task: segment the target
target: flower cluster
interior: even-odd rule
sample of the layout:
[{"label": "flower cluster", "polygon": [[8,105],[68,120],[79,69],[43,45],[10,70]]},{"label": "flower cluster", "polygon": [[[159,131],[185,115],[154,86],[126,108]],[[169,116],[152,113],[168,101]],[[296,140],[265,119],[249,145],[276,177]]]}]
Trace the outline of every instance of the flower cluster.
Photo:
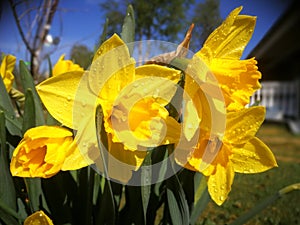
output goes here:
[{"label": "flower cluster", "polygon": [[[180,118],[176,118],[167,110],[179,87],[175,85],[182,80],[182,71],[168,66],[153,63],[135,67],[136,62],[131,56],[125,43],[115,34],[101,45],[94,57],[90,70],[86,71],[61,57],[54,67],[52,76],[37,86],[38,93],[47,110],[62,126],[44,126],[32,128],[26,132],[23,139],[14,151],[10,169],[13,175],[25,177],[50,177],[62,170],[75,170],[95,163],[99,169],[107,170],[109,177],[120,180],[125,184],[142,165],[149,148],[165,145],[170,145],[180,149],[175,151],[175,162],[189,170],[200,172],[207,177],[208,190],[212,199],[219,205],[225,201],[231,189],[235,173],[259,173],[278,165],[269,148],[255,136],[264,119],[265,109],[259,106],[247,107],[250,96],[260,87],[259,80],[262,74],[258,71],[256,59],[241,60],[242,53],[252,35],[255,24],[255,16],[239,15],[241,7],[232,11],[226,19],[208,38],[201,49],[189,61],[185,73],[183,89],[190,98],[181,97],[185,103]],[[113,159],[103,169],[103,157],[99,148],[99,135],[112,158],[129,166],[129,169],[120,169]],[[11,88],[11,69],[12,59],[8,58],[1,65],[1,74],[4,78],[7,90]],[[101,107],[103,126],[101,132],[95,127],[96,107]],[[203,61],[209,70],[199,74],[197,67],[202,71]],[[182,138],[188,143],[193,142],[193,145],[180,143]],[[75,136],[70,130],[77,131]],[[195,80],[201,81],[199,86]]]}]

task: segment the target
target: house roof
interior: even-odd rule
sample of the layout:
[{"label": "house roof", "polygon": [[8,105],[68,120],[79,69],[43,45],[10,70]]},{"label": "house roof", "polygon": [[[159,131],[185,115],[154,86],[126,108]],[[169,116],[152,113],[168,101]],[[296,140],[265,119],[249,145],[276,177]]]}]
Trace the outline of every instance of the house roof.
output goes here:
[{"label": "house roof", "polygon": [[259,66],[260,71],[263,73],[263,80],[282,80],[295,79],[297,75],[299,80],[300,76],[300,18],[299,14],[300,10],[300,0],[294,0],[290,7],[286,11],[277,21],[271,28],[257,46],[252,50],[248,56],[248,58],[253,57],[257,59]]}]

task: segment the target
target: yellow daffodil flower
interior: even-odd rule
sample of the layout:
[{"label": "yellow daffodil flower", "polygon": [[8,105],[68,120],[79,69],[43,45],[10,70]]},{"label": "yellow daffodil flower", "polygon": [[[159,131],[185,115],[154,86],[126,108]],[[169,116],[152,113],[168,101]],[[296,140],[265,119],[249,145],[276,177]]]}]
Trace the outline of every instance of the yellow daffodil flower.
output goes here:
[{"label": "yellow daffodil flower", "polygon": [[14,76],[12,73],[14,69],[16,61],[16,57],[12,55],[6,55],[3,59],[2,61],[0,70],[2,79],[3,79],[4,84],[6,88],[7,92],[10,92],[14,80]]},{"label": "yellow daffodil flower", "polygon": [[73,139],[73,133],[66,128],[55,126],[40,126],[38,127],[32,128],[26,131],[23,138],[14,151],[10,166],[10,169],[13,176],[28,177],[37,177],[48,178],[56,174],[61,170],[75,170],[88,165],[82,157],[76,144]]},{"label": "yellow daffodil flower", "polygon": [[[208,177],[208,190],[213,200],[220,206],[225,200],[231,188],[235,172],[244,173],[256,173],[265,171],[277,165],[274,156],[268,147],[254,136],[264,120],[265,111],[263,107],[244,108],[249,102],[249,98],[260,86],[258,81],[261,77],[261,73],[257,69],[255,59],[240,60],[241,55],[253,32],[255,24],[255,17],[244,15],[238,15],[243,7],[239,7],[231,12],[224,22],[209,36],[201,50],[195,54],[186,70],[185,90],[192,99],[186,103],[186,109],[183,120],[187,125],[183,130],[185,138],[190,142],[197,143],[188,150],[182,146],[176,146],[182,150],[175,152],[177,163],[188,169],[200,172]],[[194,109],[188,105],[196,105]]]},{"label": "yellow daffodil flower", "polygon": [[[37,90],[44,104],[53,117],[67,127],[77,130],[76,140],[82,153],[90,164],[96,163],[98,168],[103,171],[108,166],[109,177],[119,177],[122,171],[125,175],[121,178],[115,178],[125,182],[129,179],[133,170],[137,170],[141,165],[146,154],[145,150],[149,147],[176,142],[178,135],[171,129],[166,128],[170,126],[180,126],[169,114],[164,107],[170,100],[176,91],[176,85],[180,78],[180,71],[157,65],[146,65],[135,68],[135,60],[130,57],[128,49],[124,42],[115,34],[100,46],[93,60],[90,70],[85,72],[75,71],[52,77],[40,84]],[[109,156],[108,165],[104,165],[97,143],[97,136],[95,126],[95,110],[98,105],[102,107],[106,143],[103,147],[108,147]],[[122,163],[125,167],[116,166],[118,162]],[[126,169],[128,165],[131,169]]]},{"label": "yellow daffodil flower", "polygon": [[24,222],[24,225],[53,225],[53,223],[51,219],[41,210],[40,210],[27,217]]},{"label": "yellow daffodil flower", "polygon": [[57,75],[65,73],[71,71],[82,71],[83,73],[83,68],[81,68],[78,64],[74,64],[71,60],[66,60],[64,59],[65,55],[63,53],[59,59],[55,65],[54,65],[52,73],[53,76],[57,76]]},{"label": "yellow daffodil flower", "polygon": [[[255,135],[264,120],[265,110],[263,107],[257,106],[259,107],[253,107],[236,112],[229,112],[227,115],[225,135],[222,140],[217,139],[211,140],[209,132],[204,131],[199,133],[199,141],[192,154],[189,154],[188,163],[184,165],[180,162],[185,162],[186,160],[179,157],[176,158],[177,162],[182,165],[191,170],[197,171],[202,173],[208,177],[208,188],[210,195],[215,202],[220,205],[225,201],[231,188],[235,172],[242,173],[257,173],[265,171],[278,165],[270,149],[261,141]],[[210,162],[205,162],[203,156],[206,151],[211,152],[218,150],[220,148],[215,158]]]},{"label": "yellow daffodil flower", "polygon": [[211,130],[213,122],[217,126],[214,130],[215,134],[221,138],[223,132],[225,128],[224,124],[226,111],[237,111],[243,109],[249,102],[250,96],[260,87],[259,80],[262,74],[257,70],[256,61],[253,59],[240,60],[244,49],[251,37],[255,26],[256,18],[252,16],[244,15],[238,15],[243,7],[239,7],[232,11],[222,24],[211,33],[205,42],[202,49],[195,54],[186,70],[186,76],[184,89],[191,98],[192,102],[195,106],[197,113],[185,113],[186,117],[183,121],[194,121],[189,123],[189,129],[185,128],[185,135],[188,140],[192,138],[199,127],[204,130]]},{"label": "yellow daffodil flower", "polygon": [[250,96],[261,86],[258,81],[261,77],[261,74],[256,66],[257,62],[254,58],[242,60],[240,60],[244,49],[252,36],[256,21],[256,17],[247,15],[239,15],[239,14],[243,7],[239,7],[232,11],[223,23],[211,33],[205,42],[202,49],[196,53],[196,57],[200,57],[207,65],[217,79],[224,96],[227,110],[230,111],[235,111],[244,108],[244,106],[248,104]]}]

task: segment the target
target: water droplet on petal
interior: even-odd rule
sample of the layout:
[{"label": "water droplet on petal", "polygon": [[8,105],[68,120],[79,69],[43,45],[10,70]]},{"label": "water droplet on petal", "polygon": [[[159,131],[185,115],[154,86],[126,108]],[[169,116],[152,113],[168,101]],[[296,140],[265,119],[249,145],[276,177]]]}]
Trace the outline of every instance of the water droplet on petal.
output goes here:
[{"label": "water droplet on petal", "polygon": [[127,121],[127,117],[123,115],[122,117],[121,115],[121,120],[122,122],[126,122]]},{"label": "water droplet on petal", "polygon": [[194,126],[190,123],[188,124],[187,125],[187,129],[192,129],[193,127]]}]

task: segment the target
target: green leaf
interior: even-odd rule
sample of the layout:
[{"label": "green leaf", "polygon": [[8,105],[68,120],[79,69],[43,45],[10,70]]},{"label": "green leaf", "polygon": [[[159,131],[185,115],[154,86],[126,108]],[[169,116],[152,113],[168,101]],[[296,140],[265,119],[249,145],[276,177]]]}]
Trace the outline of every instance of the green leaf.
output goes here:
[{"label": "green leaf", "polygon": [[106,162],[107,158],[106,151],[104,150],[103,143],[107,143],[106,142],[101,140],[101,136],[103,137],[104,128],[103,117],[103,111],[101,105],[98,105],[96,109],[96,129],[97,137],[98,147],[100,151],[100,155],[102,159],[104,171],[105,183],[103,193],[97,204],[99,209],[100,209],[97,214],[96,220],[96,224],[115,224],[116,222],[116,214],[115,216],[116,209],[113,191],[112,188],[111,182],[108,175],[107,164]]},{"label": "green leaf", "polygon": [[194,205],[193,209],[191,213],[191,224],[195,224],[197,221],[197,220],[206,207],[209,201],[210,201],[210,197],[208,192],[206,179],[205,178],[202,174],[198,173],[196,173],[194,179],[194,186],[195,194],[194,201]]},{"label": "green leaf", "polygon": [[21,136],[21,124],[19,120],[16,117],[15,111],[9,96],[4,85],[1,75],[0,78],[0,110],[4,111],[6,119],[5,123],[8,130],[12,135],[16,135]]},{"label": "green leaf", "polygon": [[20,69],[20,74],[22,85],[24,90],[31,89],[32,91],[35,106],[36,120],[36,125],[38,126],[43,125],[45,124],[44,113],[42,105],[38,94],[35,88],[34,80],[33,80],[32,76],[28,70],[26,64],[22,61],[21,60],[19,65]]},{"label": "green leaf", "polygon": [[52,65],[51,60],[49,54],[47,58],[49,70],[49,75],[51,78],[52,74]]},{"label": "green leaf", "polygon": [[254,207],[239,217],[232,223],[229,225],[242,225],[244,224],[255,216],[268,206],[272,204],[278,199],[286,194],[287,194],[295,190],[300,190],[300,183],[296,183],[288,186],[280,190],[274,194],[264,199]]},{"label": "green leaf", "polygon": [[150,149],[147,154],[143,162],[141,169],[141,191],[142,201],[144,216],[145,222],[146,220],[147,208],[148,206],[151,190],[152,170],[151,172],[151,155],[152,151]]},{"label": "green leaf", "polygon": [[23,120],[22,133],[24,134],[28,129],[33,127],[36,125],[35,122],[35,106],[34,102],[33,93],[31,89],[30,88],[26,90],[25,99],[24,109]]},{"label": "green leaf", "polygon": [[48,111],[46,114],[46,124],[51,126],[54,125],[60,125],[60,124]]},{"label": "green leaf", "polygon": [[[131,186],[127,185],[129,186],[125,186],[125,195],[126,203],[124,207],[122,209],[119,215],[120,215],[120,220],[122,225],[133,225],[131,224],[138,225],[142,225],[147,223],[144,219],[143,206],[141,192],[141,187],[139,186]],[[141,176],[139,172],[135,175],[139,175],[138,176],[133,178],[137,179]]]},{"label": "green leaf", "polygon": [[184,191],[187,202],[189,209],[189,211],[190,213],[193,208],[194,204],[195,191],[194,178],[196,173],[195,172],[184,168],[178,173],[178,177]]},{"label": "green leaf", "polygon": [[[134,42],[135,30],[135,24],[134,11],[132,5],[128,5],[125,18],[124,17],[124,22],[122,28],[121,36],[122,40],[126,43]],[[128,46],[130,54],[132,55],[133,49],[133,45],[129,45],[131,46]]]},{"label": "green leaf", "polygon": [[[51,213],[51,218],[55,218],[55,222],[58,224],[64,224],[72,222],[72,209],[74,209],[76,204],[79,205],[83,203],[78,198],[77,194],[78,190],[77,185],[69,171],[60,171],[59,173],[52,177],[45,179],[41,179],[43,192]],[[84,210],[78,211],[76,207],[77,212],[76,216]],[[84,195],[87,193],[78,193],[82,195]],[[85,209],[83,205],[80,206]],[[77,219],[75,220],[79,223]]]},{"label": "green leaf", "polygon": [[109,20],[107,17],[104,26],[103,24],[103,29],[100,37],[94,49],[94,54],[96,53],[98,49],[105,40],[106,40],[107,36],[107,32],[109,21]]},{"label": "green leaf", "polygon": [[157,216],[157,212],[163,203],[165,199],[165,193],[164,195],[165,186],[165,182],[164,182],[167,170],[168,161],[167,156],[168,158],[168,153],[166,147],[167,146],[161,146],[154,148],[151,152],[151,157],[152,165],[160,165],[160,168],[155,169],[156,174],[152,172],[152,182],[155,184],[152,184],[151,189],[150,197],[148,205],[147,214],[147,224],[154,224]]},{"label": "green leaf", "polygon": [[86,167],[79,170],[81,171],[79,175],[79,180],[78,185],[79,183],[78,192],[79,193],[78,200],[80,212],[80,217],[82,218],[78,218],[82,222],[79,224],[92,224],[92,218],[93,198],[94,176],[94,172],[92,168],[90,167]]},{"label": "green leaf", "polygon": [[41,184],[41,179],[39,178],[24,178],[24,180],[26,187],[28,195],[29,200],[29,204],[32,212],[38,211],[41,208],[43,208],[49,211],[49,209],[46,203],[44,195]]},{"label": "green leaf", "polygon": [[13,210],[10,208],[4,203],[0,201],[0,221],[2,221],[5,223],[3,224],[15,225],[19,225],[19,224],[16,218],[18,218],[18,214]]},{"label": "green leaf", "polygon": [[13,210],[16,210],[16,196],[15,189],[11,174],[9,168],[9,164],[8,160],[9,160],[7,153],[8,152],[7,148],[6,139],[5,120],[5,116],[3,111],[0,111],[0,148],[0,176],[1,180],[0,185],[0,201],[4,203]]},{"label": "green leaf", "polygon": [[26,211],[26,208],[24,204],[20,198],[17,198],[18,214],[20,219],[23,221],[28,217],[28,215]]},{"label": "green leaf", "polygon": [[167,199],[169,211],[171,219],[173,225],[189,225],[189,209],[186,198],[185,197],[184,191],[182,187],[176,174],[174,176],[170,177],[167,181]]}]

